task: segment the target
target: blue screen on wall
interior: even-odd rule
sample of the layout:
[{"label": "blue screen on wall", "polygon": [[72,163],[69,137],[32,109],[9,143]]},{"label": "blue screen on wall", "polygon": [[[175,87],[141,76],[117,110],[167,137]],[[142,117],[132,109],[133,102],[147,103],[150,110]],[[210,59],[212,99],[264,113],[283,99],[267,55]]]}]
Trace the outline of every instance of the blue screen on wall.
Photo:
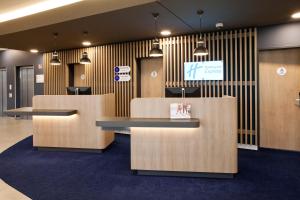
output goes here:
[{"label": "blue screen on wall", "polygon": [[213,61],[193,62],[185,62],[184,65],[184,80],[188,81],[201,80],[223,80],[223,61],[221,60],[219,61]]}]

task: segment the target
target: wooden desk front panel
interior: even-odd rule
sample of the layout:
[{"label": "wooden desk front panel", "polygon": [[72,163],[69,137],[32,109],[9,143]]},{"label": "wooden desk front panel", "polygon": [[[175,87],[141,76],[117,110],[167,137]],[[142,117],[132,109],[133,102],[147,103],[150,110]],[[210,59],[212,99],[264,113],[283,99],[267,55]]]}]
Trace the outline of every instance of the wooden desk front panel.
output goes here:
[{"label": "wooden desk front panel", "polygon": [[[237,105],[236,98],[228,97],[224,98],[189,98],[185,101],[192,104],[192,117],[200,120],[200,128],[131,128],[131,169],[138,170],[178,171],[187,172],[227,173],[237,173]],[[159,118],[169,118],[169,107],[170,103],[183,102],[180,98],[151,98],[147,99],[134,99],[131,103],[131,117]]]},{"label": "wooden desk front panel", "polygon": [[115,111],[114,94],[108,94],[104,95],[88,95],[72,96],[62,95],[56,96],[52,95],[42,96],[35,96],[33,99],[33,109],[76,109],[78,113],[71,116],[33,116],[33,145],[37,147],[47,147],[70,148],[97,149],[105,149],[114,139],[114,133],[111,131],[102,131],[100,127],[96,127],[96,119],[105,116],[115,116]]}]

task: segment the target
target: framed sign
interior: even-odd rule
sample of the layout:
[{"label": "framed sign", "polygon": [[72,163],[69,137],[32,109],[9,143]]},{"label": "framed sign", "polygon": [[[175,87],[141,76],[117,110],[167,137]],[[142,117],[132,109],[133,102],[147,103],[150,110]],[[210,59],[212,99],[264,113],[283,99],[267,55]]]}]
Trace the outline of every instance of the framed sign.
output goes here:
[{"label": "framed sign", "polygon": [[44,75],[42,74],[38,75],[36,75],[36,83],[44,83]]}]

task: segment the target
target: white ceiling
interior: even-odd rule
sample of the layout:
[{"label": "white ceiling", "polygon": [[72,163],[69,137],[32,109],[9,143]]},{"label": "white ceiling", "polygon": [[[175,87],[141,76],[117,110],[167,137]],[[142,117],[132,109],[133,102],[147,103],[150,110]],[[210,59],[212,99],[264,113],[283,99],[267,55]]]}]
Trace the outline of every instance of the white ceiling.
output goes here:
[{"label": "white ceiling", "polygon": [[19,9],[23,7],[29,6],[33,4],[41,2],[41,0],[3,0],[1,1],[0,2],[0,13],[3,13],[18,9]]},{"label": "white ceiling", "polygon": [[[154,0],[83,0],[83,1],[67,6],[47,11],[29,16],[21,18],[6,22],[0,23],[0,35],[2,35],[21,31],[54,24],[75,19],[89,16],[112,11],[144,4],[156,1]],[[0,0],[0,14],[34,4],[42,0]]]}]

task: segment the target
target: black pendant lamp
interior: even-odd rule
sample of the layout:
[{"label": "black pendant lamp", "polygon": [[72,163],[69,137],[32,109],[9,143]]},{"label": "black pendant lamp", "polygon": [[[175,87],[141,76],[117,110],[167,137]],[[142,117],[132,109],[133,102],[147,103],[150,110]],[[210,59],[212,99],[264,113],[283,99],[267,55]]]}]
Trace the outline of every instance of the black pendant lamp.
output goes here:
[{"label": "black pendant lamp", "polygon": [[50,64],[53,65],[61,65],[61,61],[60,60],[57,52],[56,51],[52,53],[52,57],[50,61]]},{"label": "black pendant lamp", "polygon": [[202,37],[201,31],[202,25],[202,16],[204,12],[203,10],[198,10],[197,13],[199,15],[200,21],[200,33],[199,31],[200,36],[198,41],[197,42],[198,46],[194,49],[194,56],[204,56],[208,55],[208,50],[205,45],[205,43]]},{"label": "black pendant lamp", "polygon": [[[84,52],[83,51],[82,56],[80,60],[80,64],[85,64],[83,65],[87,64],[91,64],[91,60],[89,59],[88,54],[87,52]],[[86,32],[85,30],[83,33],[84,38],[86,38],[88,34],[87,30]]]},{"label": "black pendant lamp", "polygon": [[[52,53],[52,57],[50,61],[50,65],[57,66],[57,65],[61,65],[61,59],[60,61],[59,56],[56,50]],[[54,33],[53,36],[54,34],[54,38],[55,48],[56,46],[56,40],[58,36],[58,33]]]},{"label": "black pendant lamp", "polygon": [[163,52],[161,48],[160,50],[159,43],[159,41],[157,35],[158,32],[157,28],[157,24],[159,13],[155,13],[151,14],[153,15],[155,22],[155,35],[156,35],[155,39],[152,44],[152,47],[150,51],[150,57],[159,57],[163,56]]},{"label": "black pendant lamp", "polygon": [[91,64],[91,60],[89,59],[88,54],[87,52],[83,52],[82,56],[80,60],[80,64]]}]

